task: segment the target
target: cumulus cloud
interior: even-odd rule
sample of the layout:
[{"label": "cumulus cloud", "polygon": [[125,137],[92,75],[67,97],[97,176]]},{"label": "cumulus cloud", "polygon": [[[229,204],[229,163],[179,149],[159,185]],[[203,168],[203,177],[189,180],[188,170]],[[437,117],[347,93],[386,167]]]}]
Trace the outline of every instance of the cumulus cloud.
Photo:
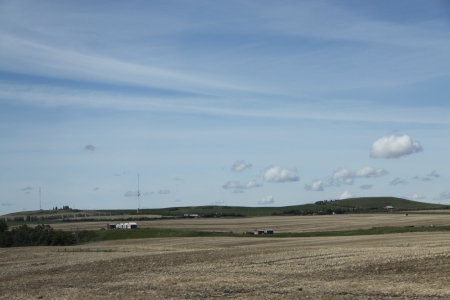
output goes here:
[{"label": "cumulus cloud", "polygon": [[273,204],[274,202],[274,197],[271,195],[267,197],[262,199],[259,202],[258,200],[258,204]]},{"label": "cumulus cloud", "polygon": [[343,192],[339,198],[341,200],[349,198],[353,198],[354,196],[354,195],[347,191],[346,191],[344,192]]},{"label": "cumulus cloud", "polygon": [[376,169],[372,167],[365,167],[356,171],[354,175],[356,176],[354,177],[373,178],[374,178],[386,175],[388,174],[388,171],[385,170],[380,168],[378,169]]},{"label": "cumulus cloud", "polygon": [[165,190],[159,190],[158,194],[169,194],[170,192],[171,191]]},{"label": "cumulus cloud", "polygon": [[123,195],[126,197],[137,197],[139,193],[137,190],[135,191],[128,191]]},{"label": "cumulus cloud", "polygon": [[361,185],[360,188],[363,189],[367,189],[365,190],[370,189],[374,186],[370,184],[363,184],[365,185]]},{"label": "cumulus cloud", "polygon": [[94,151],[95,149],[95,147],[93,145],[89,144],[87,145],[85,145],[84,150],[89,151]]},{"label": "cumulus cloud", "polygon": [[233,189],[237,190],[244,189],[249,189],[259,187],[263,186],[261,185],[263,184],[258,184],[256,181],[252,180],[244,184],[242,184],[238,181],[229,181],[221,187],[225,189]]},{"label": "cumulus cloud", "polygon": [[446,192],[442,192],[439,196],[433,198],[433,200],[446,200],[450,199],[450,191],[444,191]]},{"label": "cumulus cloud", "polygon": [[32,187],[28,186],[20,190],[25,191],[29,191],[33,189]]},{"label": "cumulus cloud", "polygon": [[371,148],[370,156],[374,158],[399,158],[402,156],[409,155],[417,152],[421,152],[423,149],[420,143],[416,141],[413,141],[411,137],[407,135],[400,136],[396,135],[392,135],[388,136],[385,136],[381,138],[374,142]]},{"label": "cumulus cloud", "polygon": [[421,200],[426,199],[426,196],[419,194],[413,194],[410,198],[410,199],[415,200]]},{"label": "cumulus cloud", "polygon": [[292,170],[286,169],[282,169],[281,167],[277,166],[272,166],[274,167],[269,167],[264,173],[263,177],[265,181],[270,182],[280,183],[287,182],[291,182],[298,181],[299,179],[296,168]]},{"label": "cumulus cloud", "polygon": [[232,166],[231,170],[237,172],[239,172],[252,167],[252,164],[244,162],[246,161],[244,160],[238,160],[240,161],[236,161]]},{"label": "cumulus cloud", "polygon": [[316,180],[310,185],[305,185],[305,190],[312,191],[322,191],[324,190],[323,186],[323,182],[320,180]]},{"label": "cumulus cloud", "polygon": [[12,204],[8,202],[4,202],[0,205],[5,206],[12,206]]},{"label": "cumulus cloud", "polygon": [[396,178],[389,183],[391,185],[396,186],[394,185],[404,184],[408,184],[408,182],[402,179],[397,177],[398,178]]},{"label": "cumulus cloud", "polygon": [[332,174],[331,178],[331,182],[336,184],[337,183],[344,183],[349,185],[353,184],[354,180],[354,174],[349,169],[345,168],[340,168]]}]

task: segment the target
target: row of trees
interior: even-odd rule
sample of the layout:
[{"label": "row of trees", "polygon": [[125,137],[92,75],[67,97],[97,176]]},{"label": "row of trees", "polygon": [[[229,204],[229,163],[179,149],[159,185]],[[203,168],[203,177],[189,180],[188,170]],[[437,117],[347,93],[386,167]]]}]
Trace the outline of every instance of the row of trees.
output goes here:
[{"label": "row of trees", "polygon": [[4,220],[0,220],[0,247],[9,247],[32,246],[63,246],[75,244],[77,241],[77,235],[72,233],[60,230],[55,230],[48,225],[39,225],[35,227],[30,227],[26,225],[22,225],[8,230],[8,225]]}]

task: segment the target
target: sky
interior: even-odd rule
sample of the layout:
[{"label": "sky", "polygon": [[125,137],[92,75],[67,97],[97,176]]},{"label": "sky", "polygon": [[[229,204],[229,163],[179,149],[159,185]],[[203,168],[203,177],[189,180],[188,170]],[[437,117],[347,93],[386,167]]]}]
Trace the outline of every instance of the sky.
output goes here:
[{"label": "sky", "polygon": [[80,209],[125,209],[212,205],[247,206],[284,206],[306,204],[321,200],[367,197],[390,196],[432,203],[450,204],[450,55],[450,4],[446,1],[169,1],[6,1],[0,0],[0,214],[65,206]]}]

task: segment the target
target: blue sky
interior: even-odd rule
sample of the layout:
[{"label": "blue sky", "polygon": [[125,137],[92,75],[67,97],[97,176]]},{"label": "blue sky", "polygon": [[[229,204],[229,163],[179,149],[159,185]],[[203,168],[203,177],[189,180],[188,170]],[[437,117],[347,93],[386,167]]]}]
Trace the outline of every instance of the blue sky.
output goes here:
[{"label": "blue sky", "polygon": [[0,1],[0,213],[39,209],[39,187],[44,208],[66,205],[77,208],[137,208],[137,177],[140,176],[141,208],[208,205],[283,206],[310,203],[318,200],[368,196],[396,196],[420,201],[449,204],[450,200],[449,172],[450,120],[450,5],[444,1],[133,1],[80,1],[70,2]]}]

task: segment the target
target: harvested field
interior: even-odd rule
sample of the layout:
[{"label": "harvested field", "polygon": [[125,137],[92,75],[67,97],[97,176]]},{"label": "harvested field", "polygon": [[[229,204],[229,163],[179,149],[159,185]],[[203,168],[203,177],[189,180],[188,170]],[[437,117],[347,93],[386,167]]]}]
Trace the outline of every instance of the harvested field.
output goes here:
[{"label": "harvested field", "polygon": [[218,298],[241,299],[400,299],[450,299],[450,288],[448,284],[450,272],[450,233],[414,233],[373,236],[269,239],[235,238],[179,238],[126,240],[85,245],[82,249],[89,252],[59,252],[65,248],[47,247],[37,247],[0,249],[0,299],[202,299]]},{"label": "harvested field", "polygon": [[[152,221],[141,221],[137,222],[140,228],[172,228],[198,230],[230,232],[242,232],[259,228],[270,228],[275,230],[275,232],[301,232],[320,231],[343,230],[368,229],[375,227],[395,226],[399,227],[410,226],[420,227],[421,226],[450,226],[450,216],[445,214],[409,214],[407,217],[403,214],[379,213],[377,214],[354,214],[332,215],[304,216],[279,216],[248,218],[237,218],[233,219],[219,218],[207,218],[191,219],[187,218],[171,219],[159,219]],[[72,230],[77,228],[82,229],[99,229],[106,225],[98,222],[77,222],[75,223],[65,222],[52,224],[54,229]]]}]

